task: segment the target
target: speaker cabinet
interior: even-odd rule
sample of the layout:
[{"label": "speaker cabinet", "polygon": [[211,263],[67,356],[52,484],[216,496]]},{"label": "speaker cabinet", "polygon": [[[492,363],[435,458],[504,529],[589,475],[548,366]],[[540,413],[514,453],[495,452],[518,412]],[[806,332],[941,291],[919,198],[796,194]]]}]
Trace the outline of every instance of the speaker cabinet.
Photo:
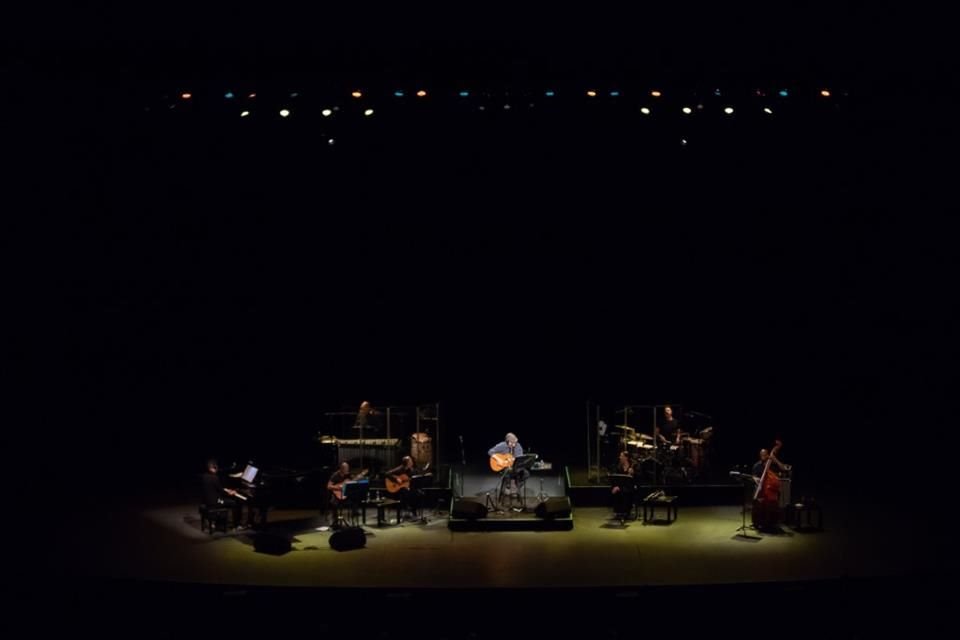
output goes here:
[{"label": "speaker cabinet", "polygon": [[253,541],[254,551],[275,555],[283,555],[291,550],[291,538],[288,534],[270,531],[263,531],[256,534]]},{"label": "speaker cabinet", "polygon": [[455,519],[466,519],[473,520],[486,517],[488,512],[485,504],[471,500],[457,499],[454,503],[451,512],[451,517]]},{"label": "speaker cabinet", "polygon": [[334,532],[329,539],[329,543],[332,549],[339,551],[343,551],[362,548],[366,545],[366,533],[361,527],[349,527]]},{"label": "speaker cabinet", "polygon": [[548,519],[557,518],[569,518],[572,512],[572,508],[569,497],[564,496],[562,497],[550,497],[545,501],[537,505],[535,509],[535,515],[540,518]]}]

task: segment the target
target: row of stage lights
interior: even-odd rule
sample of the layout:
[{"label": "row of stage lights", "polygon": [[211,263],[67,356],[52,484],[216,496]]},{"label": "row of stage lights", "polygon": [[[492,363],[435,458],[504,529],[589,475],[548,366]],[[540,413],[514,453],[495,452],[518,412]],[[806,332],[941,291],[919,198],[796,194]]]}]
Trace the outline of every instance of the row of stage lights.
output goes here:
[{"label": "row of stage lights", "polygon": [[[692,115],[697,111],[702,111],[706,108],[701,102],[693,106],[686,105],[679,108],[682,115]],[[823,88],[817,91],[817,96],[822,99],[828,99],[832,97],[831,89]],[[366,97],[363,91],[356,89],[349,93],[351,98],[358,100]],[[332,117],[339,107],[321,109],[322,117]],[[179,94],[180,101],[190,101],[195,98],[191,92],[184,91]],[[589,88],[583,95],[587,98],[600,98],[600,92]],[[656,100],[664,96],[663,92],[657,89],[649,90],[649,97]],[[292,110],[285,107],[278,110],[278,115],[282,118],[287,118],[292,115]],[[726,104],[721,111],[728,116],[734,115],[735,107]],[[421,99],[428,98],[428,92],[424,89],[419,89],[413,95]],[[789,98],[790,92],[786,89],[779,89],[775,94],[780,98]],[[229,102],[239,97],[234,92],[228,91],[222,97]],[[648,106],[642,106],[639,110],[642,115],[653,115],[653,109]],[[773,108],[767,105],[762,107],[762,112],[770,117],[774,114]],[[469,98],[472,94],[467,90],[459,90],[456,95],[461,98]],[[546,98],[554,98],[558,94],[553,90],[545,90],[542,95]],[[364,117],[372,117],[375,113],[375,109],[367,107],[363,111]],[[402,90],[397,90],[392,93],[395,98],[403,98],[408,95]],[[611,98],[621,97],[621,91],[611,90],[606,93]],[[244,109],[240,111],[240,118],[250,117],[252,109]],[[764,98],[768,97],[766,92],[758,89],[753,93],[757,97]],[[254,91],[246,95],[247,100],[253,100],[258,96]],[[288,95],[292,100],[300,96],[299,92],[292,92]],[[722,97],[722,92],[718,88],[712,93],[716,97]],[[512,107],[509,103],[505,103],[502,108],[509,111]],[[482,111],[486,110],[486,105],[481,105],[477,108]]]}]

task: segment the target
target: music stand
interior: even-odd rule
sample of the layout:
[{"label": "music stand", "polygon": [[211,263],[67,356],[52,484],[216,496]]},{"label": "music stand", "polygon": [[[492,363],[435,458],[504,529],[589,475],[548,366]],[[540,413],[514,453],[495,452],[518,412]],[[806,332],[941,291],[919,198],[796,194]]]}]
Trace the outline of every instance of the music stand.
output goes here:
[{"label": "music stand", "polygon": [[527,454],[515,458],[512,466],[505,470],[501,483],[501,488],[500,495],[502,496],[504,491],[504,487],[511,478],[517,480],[517,493],[521,501],[520,511],[526,511],[525,478],[524,471],[529,471],[529,469],[540,457],[536,454]]},{"label": "music stand", "polygon": [[756,480],[752,475],[735,471],[731,471],[730,476],[738,479],[741,483],[744,489],[744,496],[741,509],[742,515],[742,523],[741,527],[737,529],[738,532],[735,537],[752,540],[758,540],[763,539],[759,536],[752,536],[747,533],[746,517],[745,516],[747,508],[747,502],[752,500],[753,491],[756,485]]},{"label": "music stand", "polygon": [[343,487],[344,502],[350,506],[350,510],[352,521],[352,526],[356,526],[356,515],[360,505],[367,500],[369,493],[369,479],[364,478],[356,481],[348,481],[344,482]]},{"label": "music stand", "polygon": [[410,480],[411,482],[410,491],[417,496],[417,511],[418,521],[422,524],[427,524],[428,520],[423,514],[423,501],[425,496],[423,488],[432,482],[432,473],[427,473],[411,476]]}]

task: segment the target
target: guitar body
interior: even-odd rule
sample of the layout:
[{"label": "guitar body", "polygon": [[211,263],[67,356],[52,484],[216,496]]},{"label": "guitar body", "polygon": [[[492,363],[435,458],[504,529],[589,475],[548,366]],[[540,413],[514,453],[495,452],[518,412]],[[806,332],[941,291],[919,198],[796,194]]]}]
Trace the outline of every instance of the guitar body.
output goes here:
[{"label": "guitar body", "polygon": [[411,479],[409,475],[405,474],[399,474],[396,481],[395,481],[388,477],[385,480],[386,489],[389,494],[394,494],[403,489],[410,489],[411,485]]},{"label": "guitar body", "polygon": [[490,456],[490,467],[495,472],[499,472],[512,466],[516,457],[509,453],[496,453]]}]

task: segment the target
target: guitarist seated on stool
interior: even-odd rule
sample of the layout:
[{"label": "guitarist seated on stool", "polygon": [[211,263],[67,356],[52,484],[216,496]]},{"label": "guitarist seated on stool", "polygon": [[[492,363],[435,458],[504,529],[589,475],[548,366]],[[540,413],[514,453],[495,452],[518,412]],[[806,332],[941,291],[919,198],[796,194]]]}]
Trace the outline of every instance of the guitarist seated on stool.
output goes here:
[{"label": "guitarist seated on stool", "polygon": [[531,474],[525,469],[516,472],[512,468],[514,460],[523,455],[523,449],[516,436],[512,433],[507,433],[504,441],[491,448],[487,453],[491,458],[491,467],[497,471],[507,469],[506,474],[510,481],[509,493],[514,496],[518,491],[518,480],[523,481]]},{"label": "guitarist seated on stool", "polygon": [[337,471],[333,473],[329,479],[326,487],[330,494],[330,504],[336,511],[344,504],[343,483],[364,476],[368,472],[365,470],[359,473],[352,473],[349,462],[342,462]]},{"label": "guitarist seated on stool", "polygon": [[417,492],[411,489],[411,480],[414,476],[422,475],[423,471],[416,466],[412,457],[408,455],[403,457],[400,465],[386,472],[385,483],[388,492],[393,497],[400,500],[402,509],[413,514],[419,511],[421,500]]}]

